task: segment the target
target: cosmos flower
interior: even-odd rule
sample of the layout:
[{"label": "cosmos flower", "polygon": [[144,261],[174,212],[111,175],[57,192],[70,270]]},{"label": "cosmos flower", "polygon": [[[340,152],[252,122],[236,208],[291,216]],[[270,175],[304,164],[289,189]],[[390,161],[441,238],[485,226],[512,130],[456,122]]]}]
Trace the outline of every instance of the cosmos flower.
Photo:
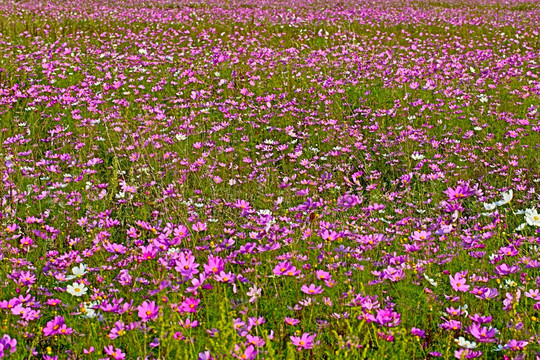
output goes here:
[{"label": "cosmos flower", "polygon": [[471,196],[475,194],[477,192],[473,189],[472,189],[467,185],[459,185],[454,189],[449,187],[444,193],[448,196],[449,200],[458,200],[466,198]]},{"label": "cosmos flower", "polygon": [[317,335],[317,334],[304,333],[301,337],[293,336],[290,337],[291,341],[294,346],[297,346],[298,350],[308,349],[312,349],[314,344],[314,341]]},{"label": "cosmos flower", "polygon": [[513,191],[511,188],[509,191],[501,194],[503,199],[496,202],[495,205],[498,206],[502,206],[511,202],[513,198]]},{"label": "cosmos flower", "polygon": [[427,241],[431,239],[431,232],[427,231],[424,231],[416,230],[411,237],[413,240],[420,241]]},{"label": "cosmos flower", "polygon": [[521,341],[513,339],[506,344],[505,344],[503,348],[506,349],[513,351],[519,351],[524,349],[529,343],[528,341]]},{"label": "cosmos flower", "polygon": [[160,309],[160,307],[153,301],[144,301],[141,305],[136,308],[138,310],[138,314],[142,321],[146,322],[150,321],[154,319],[158,316]]},{"label": "cosmos flower", "polygon": [[457,359],[472,359],[480,357],[483,353],[480,351],[474,351],[470,349],[466,348],[460,348],[462,349],[455,350],[454,355]]},{"label": "cosmos flower", "polygon": [[111,345],[104,347],[104,352],[111,357],[116,360],[122,360],[126,358],[126,354],[122,352],[122,350],[118,348],[115,348]]},{"label": "cosmos flower", "polygon": [[257,287],[257,285],[255,285],[251,287],[250,288],[246,295],[250,297],[249,302],[251,303],[255,302],[259,297],[260,299],[262,289]]},{"label": "cosmos flower", "polygon": [[458,346],[468,349],[473,349],[477,347],[477,344],[474,342],[468,341],[463,337],[459,337],[459,338],[454,340]]},{"label": "cosmos flower", "polygon": [[256,349],[253,345],[250,345],[246,347],[246,349],[242,352],[240,348],[241,347],[236,346],[235,351],[241,354],[237,356],[239,359],[244,359],[249,360],[254,359],[257,357],[257,353],[258,353]]},{"label": "cosmos flower", "polygon": [[13,338],[6,334],[4,334],[0,339],[0,358],[2,358],[9,353],[9,354],[13,354],[16,352],[17,344],[17,340]]},{"label": "cosmos flower", "polygon": [[71,285],[68,285],[66,289],[68,293],[74,296],[79,297],[83,296],[87,293],[88,289],[83,283],[80,283],[76,282]]},{"label": "cosmos flower", "polygon": [[479,341],[484,343],[487,342],[494,342],[496,341],[495,337],[498,333],[497,329],[493,328],[488,328],[478,323],[473,323],[468,329],[469,333],[473,336]]},{"label": "cosmos flower", "polygon": [[537,209],[532,208],[534,209],[527,209],[525,212],[525,222],[531,226],[540,227],[540,214],[538,214]]},{"label": "cosmos flower", "polygon": [[469,290],[470,286],[466,284],[467,280],[464,278],[462,274],[458,273],[453,276],[455,277],[450,276],[450,283],[452,287],[455,291],[466,292]]},{"label": "cosmos flower", "polygon": [[45,336],[62,335],[68,335],[72,333],[74,329],[67,327],[67,326],[64,322],[64,317],[62,316],[56,316],[53,320],[49,321],[43,329],[43,333]]},{"label": "cosmos flower", "polygon": [[300,321],[297,319],[287,317],[286,316],[284,320],[285,322],[285,323],[289,325],[296,326]]},{"label": "cosmos flower", "polygon": [[327,280],[331,278],[331,277],[330,273],[323,270],[317,270],[315,273],[317,278],[321,280]]},{"label": "cosmos flower", "polygon": [[308,286],[307,285],[303,285],[301,288],[301,291],[309,295],[313,295],[322,293],[323,291],[322,287],[321,286],[317,286],[314,284],[312,284]]},{"label": "cosmos flower", "polygon": [[81,265],[72,268],[72,271],[73,275],[70,275],[66,277],[66,280],[71,280],[77,278],[82,278],[86,273],[87,266],[83,264],[79,264]]},{"label": "cosmos flower", "polygon": [[222,271],[224,270],[224,262],[222,258],[211,256],[208,259],[208,263],[204,265],[204,270],[206,274],[217,274]]}]

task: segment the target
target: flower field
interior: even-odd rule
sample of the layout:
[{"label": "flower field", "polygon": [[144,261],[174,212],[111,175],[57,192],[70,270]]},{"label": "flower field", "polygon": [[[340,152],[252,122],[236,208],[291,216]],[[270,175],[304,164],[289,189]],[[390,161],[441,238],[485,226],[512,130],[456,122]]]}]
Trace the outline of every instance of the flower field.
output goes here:
[{"label": "flower field", "polygon": [[13,359],[474,359],[540,359],[540,2],[532,0],[90,0],[70,1],[20,0],[0,3],[0,358]]}]

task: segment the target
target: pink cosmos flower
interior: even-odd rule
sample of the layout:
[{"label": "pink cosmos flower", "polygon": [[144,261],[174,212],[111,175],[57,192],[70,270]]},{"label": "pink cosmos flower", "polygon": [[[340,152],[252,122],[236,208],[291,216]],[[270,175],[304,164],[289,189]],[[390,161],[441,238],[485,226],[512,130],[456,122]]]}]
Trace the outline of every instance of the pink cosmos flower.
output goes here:
[{"label": "pink cosmos flower", "polygon": [[113,340],[125,334],[126,330],[125,324],[120,320],[116,322],[115,322],[114,326],[111,330],[109,334],[109,338],[112,340]]},{"label": "pink cosmos flower", "polygon": [[217,275],[215,275],[215,280],[219,282],[225,282],[230,283],[234,282],[235,278],[236,278],[234,274],[230,272],[226,273],[223,271],[222,271]]},{"label": "pink cosmos flower", "polygon": [[450,274],[450,283],[452,287],[455,291],[467,292],[469,290],[470,286],[466,284],[466,280],[461,273],[456,273],[454,277],[453,278]]},{"label": "pink cosmos flower", "polygon": [[483,353],[480,351],[474,351],[470,349],[465,349],[461,348],[457,350],[455,350],[454,355],[457,359],[471,359],[480,357]]},{"label": "pink cosmos flower", "polygon": [[508,343],[504,345],[504,349],[508,349],[512,351],[520,351],[524,349],[528,344],[528,341],[520,341],[513,339],[508,342]]},{"label": "pink cosmos flower", "polygon": [[234,204],[235,207],[244,210],[246,210],[250,208],[250,203],[244,200],[240,199],[238,199]]},{"label": "pink cosmos flower", "polygon": [[323,270],[317,270],[316,273],[316,277],[321,280],[327,280],[331,278],[331,274]]},{"label": "pink cosmos flower", "polygon": [[[248,360],[255,359],[257,356],[257,351],[253,345],[249,345],[245,350],[246,351],[242,352],[241,351],[240,347],[236,344],[235,349],[237,353],[235,357],[237,357],[240,359],[244,359]],[[240,353],[240,355],[237,354]]]},{"label": "pink cosmos flower", "polygon": [[192,225],[192,229],[196,232],[201,232],[207,230],[207,226],[206,223],[203,223],[199,221],[199,222],[196,223]]},{"label": "pink cosmos flower", "polygon": [[179,226],[175,228],[173,233],[175,238],[179,238],[180,240],[188,236],[189,231],[187,227],[183,225],[179,225]]},{"label": "pink cosmos flower", "polygon": [[56,316],[53,320],[49,321],[43,329],[43,332],[45,336],[61,335],[67,335],[72,334],[73,330],[72,328],[68,328],[66,324],[64,322],[64,317],[62,316]]},{"label": "pink cosmos flower", "polygon": [[320,235],[323,240],[333,241],[337,239],[339,236],[340,235],[336,232],[332,230],[329,230],[325,229]]},{"label": "pink cosmos flower", "polygon": [[199,264],[195,262],[195,257],[190,254],[181,253],[179,259],[176,260],[177,266],[174,268],[184,276],[190,278],[199,273],[197,269],[199,266]]},{"label": "pink cosmos flower", "polygon": [[217,274],[223,270],[224,270],[224,262],[222,258],[218,257],[210,256],[208,259],[208,264],[204,264],[204,270],[206,274]]},{"label": "pink cosmos flower", "polygon": [[126,354],[122,352],[122,350],[118,348],[115,349],[112,345],[111,345],[104,347],[104,352],[108,355],[112,357],[116,360],[122,360],[126,358]]},{"label": "pink cosmos flower", "polygon": [[187,329],[197,327],[199,324],[200,323],[196,320],[193,321],[189,318],[188,317],[185,321],[181,319],[179,323],[179,325]]},{"label": "pink cosmos flower", "polygon": [[189,297],[184,300],[180,305],[179,309],[183,312],[195,313],[197,311],[197,307],[200,302],[200,299],[193,298]]},{"label": "pink cosmos flower", "polygon": [[160,309],[158,305],[156,305],[154,301],[148,302],[149,301],[145,301],[138,307],[137,308],[139,317],[140,317],[143,322],[146,322],[151,320],[157,317]]},{"label": "pink cosmos flower", "polygon": [[280,276],[283,275],[292,276],[296,276],[300,274],[300,270],[299,272],[293,265],[286,261],[284,261],[279,263],[274,267],[273,271],[274,275]]},{"label": "pink cosmos flower", "polygon": [[469,333],[473,336],[480,342],[494,342],[496,341],[495,337],[498,331],[494,328],[488,328],[478,323],[473,323],[469,328]]},{"label": "pink cosmos flower", "polygon": [[292,336],[290,337],[293,345],[297,346],[298,350],[307,349],[312,349],[314,344],[315,336],[316,338],[317,334],[310,335],[310,333],[305,333],[300,337]]},{"label": "pink cosmos flower", "polygon": [[317,286],[314,284],[312,284],[308,286],[304,285],[301,287],[301,291],[309,295],[319,294],[323,292],[323,290],[321,286]]},{"label": "pink cosmos flower", "polygon": [[494,271],[497,275],[502,276],[503,276],[518,272],[520,268],[518,265],[509,266],[505,263],[502,264],[497,266],[496,266]]},{"label": "pink cosmos flower", "polygon": [[425,338],[426,334],[427,333],[423,330],[418,328],[413,327],[412,329],[411,327],[411,334],[415,336],[417,336],[421,338]]},{"label": "pink cosmos flower", "polygon": [[427,231],[415,231],[411,237],[413,240],[420,241],[424,241],[431,240],[431,232]]},{"label": "pink cosmos flower", "polygon": [[5,334],[0,338],[0,358],[2,358],[5,354],[6,356],[9,348],[9,353],[11,354],[15,353],[17,344],[17,340],[12,338],[9,335]]},{"label": "pink cosmos flower", "polygon": [[449,320],[444,323],[440,325],[439,325],[442,329],[447,330],[457,330],[461,329],[461,322],[456,320]]},{"label": "pink cosmos flower", "polygon": [[401,320],[400,321],[401,314],[395,312],[390,309],[378,309],[377,314],[375,318],[375,322],[380,325],[387,327],[394,327],[400,324]]},{"label": "pink cosmos flower", "polygon": [[249,334],[245,336],[248,342],[249,343],[257,347],[261,347],[265,345],[266,343],[261,337],[255,336]]},{"label": "pink cosmos flower", "polygon": [[215,358],[211,355],[210,351],[206,351],[204,352],[200,352],[199,355],[198,360],[214,360]]},{"label": "pink cosmos flower", "polygon": [[286,317],[284,319],[285,323],[289,325],[296,326],[300,321],[297,319]]},{"label": "pink cosmos flower", "polygon": [[529,298],[531,298],[535,300],[540,301],[540,290],[538,289],[532,289],[530,290],[525,292],[524,295]]},{"label": "pink cosmos flower", "polygon": [[475,194],[477,192],[473,189],[469,188],[469,186],[467,185],[458,185],[455,189],[449,188],[445,191],[443,192],[448,196],[449,200],[452,200],[461,199],[469,197]]}]

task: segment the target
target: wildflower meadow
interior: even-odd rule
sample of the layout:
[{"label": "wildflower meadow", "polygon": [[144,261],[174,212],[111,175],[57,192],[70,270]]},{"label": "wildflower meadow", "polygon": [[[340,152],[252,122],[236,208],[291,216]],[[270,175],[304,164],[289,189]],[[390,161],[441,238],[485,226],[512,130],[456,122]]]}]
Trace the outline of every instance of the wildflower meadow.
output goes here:
[{"label": "wildflower meadow", "polygon": [[531,0],[0,0],[0,359],[397,359],[540,359],[540,1]]}]

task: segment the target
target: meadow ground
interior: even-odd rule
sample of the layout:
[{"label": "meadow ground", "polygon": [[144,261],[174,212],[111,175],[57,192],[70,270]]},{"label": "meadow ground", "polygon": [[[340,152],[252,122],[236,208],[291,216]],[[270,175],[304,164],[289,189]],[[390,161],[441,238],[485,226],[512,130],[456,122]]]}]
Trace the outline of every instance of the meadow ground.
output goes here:
[{"label": "meadow ground", "polygon": [[0,1],[0,358],[21,359],[421,359],[433,358],[537,359],[540,354],[540,214],[540,122],[540,2],[523,0],[421,0],[401,1],[309,0],[175,1],[111,0],[51,1]]}]

